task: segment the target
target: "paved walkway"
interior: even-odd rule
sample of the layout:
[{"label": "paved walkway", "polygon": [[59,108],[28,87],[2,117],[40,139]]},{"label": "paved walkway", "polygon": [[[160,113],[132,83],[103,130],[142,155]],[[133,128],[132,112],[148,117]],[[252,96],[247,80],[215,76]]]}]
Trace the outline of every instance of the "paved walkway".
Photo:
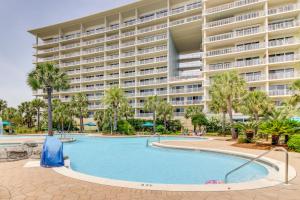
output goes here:
[{"label": "paved walkway", "polygon": [[[139,190],[94,184],[74,179],[58,174],[51,169],[43,168],[24,168],[23,165],[28,161],[16,161],[18,162],[0,163],[0,200],[12,199],[15,200],[21,199],[32,200],[38,200],[49,199],[53,200],[66,199],[75,200],[79,199],[86,200],[170,200],[300,200],[300,177],[298,176],[292,180],[290,185],[280,185],[273,187],[254,190],[219,192],[173,192],[155,191]],[[256,154],[263,152],[259,150],[252,150],[234,147],[230,146],[230,142],[214,140],[216,141],[195,142],[179,141],[170,141],[165,143],[181,146],[192,146],[212,148],[225,149]],[[300,173],[300,154],[290,153],[290,164],[296,168],[298,173]],[[283,160],[284,158],[282,152],[272,152],[269,156],[274,159]]]}]

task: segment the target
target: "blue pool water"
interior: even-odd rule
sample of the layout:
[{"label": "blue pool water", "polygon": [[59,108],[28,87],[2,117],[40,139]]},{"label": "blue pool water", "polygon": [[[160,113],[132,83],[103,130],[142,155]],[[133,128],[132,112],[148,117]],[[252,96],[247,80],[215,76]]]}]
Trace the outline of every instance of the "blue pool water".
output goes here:
[{"label": "blue pool water", "polygon": [[[147,138],[103,138],[78,136],[76,142],[64,144],[64,153],[70,157],[72,169],[79,172],[95,176],[106,178],[147,183],[180,184],[203,184],[209,180],[223,180],[226,173],[232,169],[246,162],[248,160],[238,157],[224,154],[207,152],[167,149],[163,148],[147,147],[146,144]],[[242,182],[262,178],[268,174],[267,168],[257,163],[253,163],[235,173],[229,178],[229,182]],[[168,137],[161,140],[183,140],[186,138]]]}]

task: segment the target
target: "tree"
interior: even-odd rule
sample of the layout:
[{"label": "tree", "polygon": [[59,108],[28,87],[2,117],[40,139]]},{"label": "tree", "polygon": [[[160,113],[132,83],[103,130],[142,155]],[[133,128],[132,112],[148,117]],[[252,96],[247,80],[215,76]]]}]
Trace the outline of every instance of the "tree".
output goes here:
[{"label": "tree", "polygon": [[190,106],[186,109],[185,114],[185,118],[187,119],[191,119],[191,122],[194,128],[194,132],[195,132],[198,125],[198,121],[196,119],[201,113],[202,115],[203,107],[204,106],[191,105],[193,106]]},{"label": "tree", "polygon": [[125,117],[126,121],[130,118],[132,118],[133,117],[135,112],[133,107],[127,102],[129,101],[125,101],[121,103],[120,110],[120,115],[123,117]]},{"label": "tree", "polygon": [[23,123],[22,118],[22,117],[16,108],[11,107],[7,107],[2,113],[2,116],[3,120],[6,120],[11,122],[16,125],[21,125]]},{"label": "tree", "polygon": [[52,96],[53,90],[58,90],[56,91],[68,89],[69,87],[68,79],[66,74],[60,71],[59,67],[55,67],[52,63],[45,62],[47,63],[41,63],[37,64],[36,68],[31,71],[28,75],[27,80],[28,85],[35,91],[42,89],[45,93],[46,91],[48,102],[48,135],[53,136],[52,125],[53,124],[52,119]]},{"label": "tree", "polygon": [[1,115],[3,111],[7,108],[7,102],[4,100],[0,99],[0,115]]},{"label": "tree", "polygon": [[144,105],[144,109],[149,112],[152,112],[153,118],[153,134],[157,133],[156,132],[156,123],[157,113],[159,109],[160,105],[159,107],[161,101],[163,101],[156,95],[154,96],[149,96],[146,101]]},{"label": "tree", "polygon": [[111,88],[105,91],[105,94],[103,99],[103,103],[109,107],[113,112],[113,131],[116,131],[117,129],[118,118],[120,109],[122,104],[126,101],[127,101],[123,91],[121,88],[115,87],[111,87]]},{"label": "tree", "polygon": [[87,96],[83,93],[76,93],[72,98],[71,103],[72,107],[73,105],[74,111],[75,116],[79,118],[80,122],[80,132],[83,132],[84,128],[83,119],[88,116],[88,101]]},{"label": "tree", "polygon": [[[264,115],[265,115],[270,112],[273,107],[269,98],[265,92],[264,91],[256,90],[255,91],[251,91],[249,92],[243,97],[239,108],[242,113],[246,115],[250,115],[250,116],[253,121],[254,119],[257,125],[259,122],[259,118]],[[258,133],[257,132],[257,129],[256,128],[254,134]]]},{"label": "tree", "polygon": [[22,102],[18,107],[18,111],[22,117],[23,124],[26,124],[28,128],[32,128],[33,127],[34,117],[36,115],[36,111],[32,106],[31,102]]},{"label": "tree", "polygon": [[159,118],[163,120],[165,129],[167,130],[167,123],[168,119],[170,121],[173,117],[173,108],[171,104],[169,102],[165,101],[161,101],[159,105],[158,112],[157,114]]},{"label": "tree", "polygon": [[53,117],[54,121],[58,123],[62,132],[65,130],[65,126],[64,126],[68,119],[69,119],[68,112],[69,107],[70,107],[68,103],[64,103],[57,99],[56,98],[53,102]]},{"label": "tree", "polygon": [[211,100],[209,104],[210,110],[215,113],[222,113],[222,126],[221,133],[225,135],[226,123],[227,105],[225,100],[221,95],[223,94],[220,94],[220,90],[211,90],[209,91],[211,98]]},{"label": "tree", "polygon": [[[220,95],[219,97],[215,95],[211,96],[211,98],[221,98],[225,98],[224,99],[226,103],[227,112],[229,116],[229,120],[231,128],[232,139],[236,139],[237,138],[237,134],[234,127],[233,126],[233,111],[234,109],[238,104],[241,98],[246,92],[246,84],[245,80],[241,77],[239,75],[236,71],[230,71],[220,74],[219,74],[213,77],[213,81],[209,89],[210,93],[214,94],[213,93],[213,91]],[[213,99],[213,102],[217,100]]]},{"label": "tree", "polygon": [[297,104],[300,100],[300,93],[299,95],[300,87],[300,79],[299,79],[295,81],[294,81],[290,89],[295,90],[293,91],[297,91],[298,92],[294,94],[291,98],[289,102],[291,105],[296,106]]},{"label": "tree", "polygon": [[105,110],[97,110],[94,114],[94,119],[96,122],[98,127],[98,131],[102,131],[103,129],[104,124],[107,122]]},{"label": "tree", "polygon": [[41,99],[37,98],[33,100],[32,99],[31,105],[32,103],[32,107],[36,110],[37,118],[37,130],[40,131],[40,121],[41,109],[45,108],[47,106],[45,102]]}]

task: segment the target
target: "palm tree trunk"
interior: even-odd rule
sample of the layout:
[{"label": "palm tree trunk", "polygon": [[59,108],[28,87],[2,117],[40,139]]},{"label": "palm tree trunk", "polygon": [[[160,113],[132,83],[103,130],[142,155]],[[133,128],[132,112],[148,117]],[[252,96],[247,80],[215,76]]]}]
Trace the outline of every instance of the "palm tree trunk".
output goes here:
[{"label": "palm tree trunk", "polygon": [[[255,113],[254,115],[256,123],[258,123],[259,119],[258,113]],[[255,137],[258,131],[258,127],[255,127],[254,131],[254,135]]]},{"label": "palm tree trunk", "polygon": [[230,123],[231,129],[230,127],[231,131],[232,139],[237,139],[237,134],[234,127],[233,126],[233,116],[232,103],[229,99],[227,102],[228,107],[228,111]]},{"label": "palm tree trunk", "polygon": [[84,116],[80,115],[80,131],[82,134],[83,130],[83,117]]},{"label": "palm tree trunk", "polygon": [[37,109],[37,128],[39,132],[40,130],[40,109]]},{"label": "palm tree trunk", "polygon": [[53,125],[52,116],[52,99],[51,101],[52,95],[51,97],[52,93],[52,88],[47,88],[47,92],[48,106],[48,134],[49,136],[53,136],[52,123]]},{"label": "palm tree trunk", "polygon": [[116,132],[117,128],[117,112],[115,109],[114,114],[114,118],[113,127],[113,131]]},{"label": "palm tree trunk", "polygon": [[226,114],[227,113],[223,111],[222,114],[222,134],[225,136],[226,135],[225,130]]},{"label": "palm tree trunk", "polygon": [[157,133],[156,132],[156,113],[154,110],[153,115],[153,134]]}]

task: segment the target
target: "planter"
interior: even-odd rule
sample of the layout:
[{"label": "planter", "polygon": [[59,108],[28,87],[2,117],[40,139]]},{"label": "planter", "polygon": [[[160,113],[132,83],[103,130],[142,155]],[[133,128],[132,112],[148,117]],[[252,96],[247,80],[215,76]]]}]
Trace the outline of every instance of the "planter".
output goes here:
[{"label": "planter", "polygon": [[280,136],[278,135],[272,135],[272,145],[277,145],[279,141]]},{"label": "planter", "polygon": [[254,131],[250,130],[252,131],[245,131],[245,135],[248,142],[251,143],[253,139],[254,135]]}]

